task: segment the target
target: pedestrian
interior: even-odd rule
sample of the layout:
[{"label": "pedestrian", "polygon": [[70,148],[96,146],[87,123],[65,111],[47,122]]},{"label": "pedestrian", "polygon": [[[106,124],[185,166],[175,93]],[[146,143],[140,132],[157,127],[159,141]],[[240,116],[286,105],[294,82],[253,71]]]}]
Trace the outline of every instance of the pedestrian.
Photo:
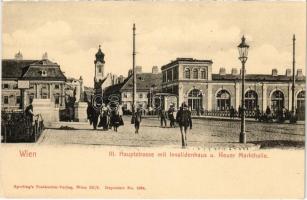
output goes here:
[{"label": "pedestrian", "polygon": [[87,107],[87,118],[89,121],[91,126],[93,122],[92,118],[93,116],[92,117],[93,110],[92,112],[93,109],[90,102],[87,102],[88,106]]},{"label": "pedestrian", "polygon": [[117,132],[117,130],[120,125],[120,119],[118,111],[118,109],[115,109],[111,111],[110,116],[110,123],[112,126],[115,132]]},{"label": "pedestrian", "polygon": [[30,101],[30,104],[26,107],[25,111],[25,115],[27,120],[31,125],[33,121],[34,111],[33,113],[33,108],[32,101]]},{"label": "pedestrian", "polygon": [[266,114],[266,120],[267,122],[271,120],[272,120],[273,117],[272,114],[271,110],[269,106],[267,106],[265,114]]},{"label": "pedestrian", "polygon": [[109,111],[107,107],[106,107],[104,103],[103,103],[101,107],[100,116],[100,121],[98,127],[102,127],[104,131],[108,130],[109,122]]},{"label": "pedestrian", "polygon": [[257,105],[255,109],[255,120],[259,120],[260,118],[261,113],[258,105]]},{"label": "pedestrian", "polygon": [[99,109],[96,109],[92,107],[90,113],[91,111],[90,117],[91,115],[91,120],[93,125],[93,129],[95,130],[97,129],[98,121],[100,114],[100,113]]},{"label": "pedestrian", "polygon": [[124,125],[123,116],[124,112],[123,114],[123,108],[121,104],[119,104],[118,109],[118,113],[120,120],[120,126],[123,126]]},{"label": "pedestrian", "polygon": [[134,114],[134,119],[135,133],[138,134],[139,132],[139,130],[142,118],[141,115],[141,109],[138,108],[136,112]]},{"label": "pedestrian", "polygon": [[159,111],[160,123],[161,127],[166,127],[167,126],[166,117],[166,113],[161,107]]},{"label": "pedestrian", "polygon": [[238,111],[238,117],[241,118],[243,109],[242,109],[240,105],[239,104]]},{"label": "pedestrian", "polygon": [[184,102],[180,108],[180,109],[177,114],[176,119],[179,125],[181,133],[182,144],[182,148],[186,148],[187,146],[187,138],[188,128],[189,126],[191,130],[192,128],[192,124],[191,113],[188,109],[188,107]]},{"label": "pedestrian", "polygon": [[170,121],[170,127],[172,127],[170,128],[175,127],[175,123],[174,112],[174,106],[175,105],[171,104],[169,109],[168,112],[168,117]]},{"label": "pedestrian", "polygon": [[233,119],[234,119],[235,115],[235,110],[233,106],[232,105],[229,111],[230,111],[230,118]]}]

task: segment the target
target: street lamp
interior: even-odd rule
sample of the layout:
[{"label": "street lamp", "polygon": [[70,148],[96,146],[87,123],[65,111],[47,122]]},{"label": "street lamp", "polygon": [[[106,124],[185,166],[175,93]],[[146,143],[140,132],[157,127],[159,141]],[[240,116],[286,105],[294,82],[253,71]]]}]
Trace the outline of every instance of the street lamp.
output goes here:
[{"label": "street lamp", "polygon": [[245,80],[245,64],[247,60],[249,45],[247,45],[245,41],[245,37],[243,36],[241,40],[241,42],[238,46],[239,56],[239,60],[240,60],[242,64],[242,68],[241,72],[242,76],[242,94],[241,101],[242,99],[241,106],[241,125],[240,140],[239,138],[240,143],[246,143],[246,139],[245,124],[245,93],[244,95],[245,87],[244,88]]}]

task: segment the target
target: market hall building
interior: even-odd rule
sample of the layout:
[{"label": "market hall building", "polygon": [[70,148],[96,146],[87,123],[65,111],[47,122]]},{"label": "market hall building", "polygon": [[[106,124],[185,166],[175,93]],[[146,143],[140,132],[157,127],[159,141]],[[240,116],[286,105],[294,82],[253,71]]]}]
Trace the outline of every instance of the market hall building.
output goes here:
[{"label": "market hall building", "polygon": [[[211,111],[224,111],[229,110],[232,105],[237,111],[241,101],[241,75],[237,69],[233,68],[230,74],[227,74],[225,68],[221,68],[218,74],[212,74],[212,60],[201,60],[190,58],[179,58],[161,67],[162,75],[162,92],[172,93],[178,96],[178,105],[185,101],[194,112],[200,109]],[[278,74],[277,70],[273,69],[271,74],[246,74],[245,79],[245,106],[248,111],[253,111],[258,105],[260,110],[265,111],[268,105],[274,111],[283,107],[291,111],[292,103],[292,74],[291,69],[286,69],[283,75]],[[301,113],[305,111],[305,78],[301,69],[297,69],[294,102],[297,111]]]}]

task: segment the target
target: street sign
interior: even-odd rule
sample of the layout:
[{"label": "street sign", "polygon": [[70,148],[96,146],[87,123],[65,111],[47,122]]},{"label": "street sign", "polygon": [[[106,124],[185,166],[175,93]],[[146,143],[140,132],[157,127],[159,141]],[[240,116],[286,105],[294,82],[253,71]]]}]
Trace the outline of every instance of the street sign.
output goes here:
[{"label": "street sign", "polygon": [[27,89],[31,86],[30,85],[29,81],[23,80],[18,80],[18,88],[21,89]]}]

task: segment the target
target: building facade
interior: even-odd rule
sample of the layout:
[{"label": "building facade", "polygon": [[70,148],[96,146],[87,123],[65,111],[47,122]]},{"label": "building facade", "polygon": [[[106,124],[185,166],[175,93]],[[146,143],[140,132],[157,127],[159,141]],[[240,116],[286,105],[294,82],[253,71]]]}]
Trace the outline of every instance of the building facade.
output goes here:
[{"label": "building facade", "polygon": [[[229,110],[231,106],[238,110],[241,100],[241,75],[237,69],[232,69],[231,73],[227,74],[225,69],[221,68],[218,74],[212,74],[212,66],[213,62],[210,60],[199,60],[191,58],[177,58],[177,59],[161,67],[162,73],[162,91],[178,95],[178,105],[185,101],[192,110],[196,110],[201,109],[210,111],[215,110],[220,111]],[[291,69],[287,69],[284,75],[278,74],[277,70],[273,69],[271,75],[259,74],[246,74],[245,79],[245,105],[247,110],[254,110],[258,105],[261,111],[265,111],[268,105],[273,111],[283,107],[291,111],[292,99],[292,76]],[[299,68],[296,74],[295,97],[295,107],[299,110],[305,110],[305,77]]]},{"label": "building facade", "polygon": [[[43,99],[50,99],[57,107],[64,108],[65,106],[65,92],[66,78],[61,70],[59,65],[47,59],[35,60],[22,60],[22,55],[19,51],[19,53],[15,55],[15,59],[3,59],[2,62],[2,109],[16,110],[20,109],[22,104],[26,107],[34,98]],[[17,84],[23,81],[23,83],[27,83],[28,87],[24,89],[23,96],[21,90]]]},{"label": "building facade", "polygon": [[[154,70],[153,73],[144,73],[138,72],[136,75],[136,87],[137,91],[135,96],[136,104],[136,108],[142,108],[145,110],[149,108],[150,100],[156,92],[160,91],[161,87],[162,79],[161,73],[158,73],[158,71]],[[133,100],[133,74],[132,74],[122,82],[108,87],[104,91],[104,100],[107,104],[112,98],[118,100],[122,105],[125,110],[130,111],[132,110]],[[113,97],[116,96],[116,98]]]}]

